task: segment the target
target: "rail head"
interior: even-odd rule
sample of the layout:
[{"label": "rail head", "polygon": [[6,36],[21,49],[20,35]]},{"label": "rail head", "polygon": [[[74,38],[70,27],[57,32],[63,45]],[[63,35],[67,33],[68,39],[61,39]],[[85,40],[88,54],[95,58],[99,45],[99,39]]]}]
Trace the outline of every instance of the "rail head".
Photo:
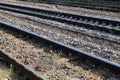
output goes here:
[{"label": "rail head", "polygon": [[39,12],[40,11],[50,12],[55,13],[66,15],[76,16],[76,17],[89,18],[96,20],[100,20],[101,21],[102,20],[107,22],[108,21],[113,22],[111,23],[116,23],[120,24],[120,20],[115,20],[102,18],[99,18],[91,16],[84,16],[77,14],[70,13],[66,12],[57,11],[45,9],[36,8],[32,7],[25,6],[21,5],[23,6],[19,5],[13,4],[4,3],[0,2],[0,6],[1,5],[5,6],[3,5],[10,7],[11,6],[12,7],[25,9],[29,9],[34,11],[34,10]]},{"label": "rail head", "polygon": [[12,65],[16,70],[20,71],[20,73],[24,74],[28,79],[33,80],[45,80],[45,78],[44,78],[33,70],[18,60],[12,56],[8,53],[4,51],[0,48],[0,57],[4,59],[6,61],[8,62],[6,63],[12,64]]},{"label": "rail head", "polygon": [[11,25],[7,23],[0,21],[0,25],[6,27],[8,29],[14,30],[21,33],[22,34],[28,35],[32,37],[34,37],[34,38],[47,43],[55,46],[56,47],[60,48],[62,50],[66,51],[67,53],[71,53],[75,55],[79,55],[81,58],[81,56],[84,57],[84,58],[89,60],[95,63],[96,64],[100,64],[100,65],[105,67],[111,70],[116,73],[119,73],[120,75],[120,64],[114,63],[106,59],[99,57],[98,57],[94,55],[89,54],[91,53],[85,52],[83,51],[78,49],[64,44],[50,39],[42,36],[35,33],[31,32],[21,29],[14,25]]},{"label": "rail head", "polygon": [[[4,3],[0,3],[0,9],[1,9],[14,12],[18,13],[32,16],[45,19],[50,20],[57,21],[57,22],[70,24],[76,26],[85,28],[95,30],[103,31],[107,33],[111,33],[116,35],[120,35],[120,28],[119,30],[120,25],[120,21],[118,20],[114,20],[106,19],[98,18],[87,16],[85,16],[74,14],[62,12],[54,11],[42,9],[29,7],[22,6],[9,4]],[[68,18],[61,18],[63,17],[67,17]],[[46,15],[46,13],[48,14],[50,15]],[[68,19],[71,18],[73,19]],[[60,17],[61,15],[62,17]],[[52,15],[54,16],[51,16]]]}]

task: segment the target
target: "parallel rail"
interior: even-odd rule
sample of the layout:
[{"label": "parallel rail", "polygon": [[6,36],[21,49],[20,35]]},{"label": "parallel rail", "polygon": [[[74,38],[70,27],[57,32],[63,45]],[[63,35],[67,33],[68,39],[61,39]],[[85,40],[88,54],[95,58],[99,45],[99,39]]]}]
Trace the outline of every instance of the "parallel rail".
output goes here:
[{"label": "parallel rail", "polygon": [[[67,6],[80,7],[91,9],[102,10],[116,12],[120,12],[120,6],[115,6],[117,5],[111,6],[112,5],[106,6],[101,6],[94,3],[95,4],[90,4],[90,2],[85,2],[87,3],[83,2],[78,2],[64,1],[38,1],[41,3],[54,4],[63,5]],[[110,3],[112,3],[111,1]],[[103,3],[104,5],[104,2]],[[116,3],[117,3],[117,2],[116,1]],[[119,4],[120,4],[120,3],[119,2]]]},{"label": "parallel rail", "polygon": [[[12,65],[15,69],[16,70],[20,71],[20,73],[28,78],[28,79],[33,80],[45,80],[43,77],[30,68],[24,64],[20,62],[20,61],[13,57],[8,53],[4,51],[1,49],[0,50],[0,57],[6,61],[7,63],[12,64]],[[1,22],[0,24],[1,26]]]},{"label": "parallel rail", "polygon": [[[86,59],[93,62],[96,66],[96,64],[99,65],[100,65],[107,68],[112,71],[116,73],[120,74],[120,64],[114,63],[106,59],[98,57],[94,55],[91,55],[91,54],[78,49],[72,47],[67,45],[65,45],[56,41],[52,40],[42,36],[35,33],[31,32],[21,29],[14,25],[11,25],[7,23],[0,21],[0,26],[4,27],[11,30],[16,31],[24,35],[29,35],[29,36],[41,41],[46,42],[44,43],[50,44],[54,46],[55,46],[55,47],[67,52],[68,53],[73,53],[71,54],[79,56],[85,59],[86,61]],[[16,65],[16,67],[24,72],[29,75],[28,73],[31,73],[31,71],[27,71],[26,73],[26,68],[22,67],[24,65],[19,62],[19,65],[18,62],[14,62],[15,59],[8,60],[10,59],[10,57],[7,53],[7,57],[6,54],[2,54],[6,52],[1,51],[0,54],[1,52],[0,56],[1,56],[7,60],[9,62]],[[34,79],[32,80],[39,80],[39,78],[42,79],[39,77],[37,76],[36,78],[35,75],[32,75]]]},{"label": "parallel rail", "polygon": [[116,35],[120,35],[120,21],[114,20],[105,19],[92,17],[86,16],[77,15],[63,12],[52,11],[50,10],[45,10],[37,8],[28,7],[15,5],[8,4],[4,3],[0,3],[0,9],[6,10],[14,12],[23,14],[32,16],[41,18],[49,20],[51,20],[63,23],[70,25],[77,26],[77,27],[81,27],[89,29],[103,31],[107,33],[111,33]]}]

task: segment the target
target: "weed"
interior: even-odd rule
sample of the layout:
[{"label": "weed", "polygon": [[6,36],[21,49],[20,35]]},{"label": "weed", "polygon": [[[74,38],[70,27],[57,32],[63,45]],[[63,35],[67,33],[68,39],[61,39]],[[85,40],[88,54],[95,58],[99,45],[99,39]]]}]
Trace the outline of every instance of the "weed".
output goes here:
[{"label": "weed", "polygon": [[12,67],[8,68],[8,66],[7,68],[5,64],[0,64],[0,79],[12,77],[14,78],[18,76],[18,72],[14,72]]},{"label": "weed", "polygon": [[112,62],[117,63],[119,62],[115,59],[113,59]]},{"label": "weed", "polygon": [[52,53],[52,57],[55,58],[60,58],[60,54],[56,53]]}]

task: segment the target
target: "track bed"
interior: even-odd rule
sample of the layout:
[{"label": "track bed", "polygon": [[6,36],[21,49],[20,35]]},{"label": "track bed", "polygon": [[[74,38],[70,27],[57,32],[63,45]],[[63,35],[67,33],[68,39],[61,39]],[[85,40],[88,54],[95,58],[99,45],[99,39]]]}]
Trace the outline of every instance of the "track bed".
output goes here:
[{"label": "track bed", "polygon": [[2,3],[7,3],[21,5],[23,6],[24,5],[29,7],[38,8],[51,10],[58,11],[62,11],[71,13],[83,15],[84,17],[84,15],[89,16],[93,16],[102,18],[106,18],[116,20],[120,20],[120,12],[116,12],[118,13],[114,12],[99,10],[88,9],[79,7],[74,7],[68,6],[70,7],[66,6],[58,5],[46,4],[42,3],[41,5],[41,3],[27,2],[22,1],[10,0],[1,0]]},{"label": "track bed", "polygon": [[[16,29],[8,28],[11,26],[6,26],[1,23],[0,30],[0,47],[11,55],[19,60],[23,63],[31,68],[41,75],[42,75],[47,79],[54,80],[58,79],[73,80],[81,79],[79,80],[91,79],[100,80],[107,79],[111,80],[116,79],[114,80],[119,80],[119,75],[112,73],[112,71],[115,71],[115,72],[119,71],[120,65],[120,58],[119,60],[120,54],[120,38],[119,33],[120,29],[119,16],[117,20],[114,25],[114,20],[113,19],[112,26],[109,21],[110,25],[106,23],[105,22],[105,27],[111,27],[117,29],[118,29],[117,35],[116,36],[112,30],[109,31],[109,33],[103,32],[101,31],[88,29],[75,27],[74,25],[72,26],[68,24],[67,25],[62,23],[62,24],[58,22],[39,18],[37,17],[26,15],[16,13],[3,10],[0,10],[0,20],[8,23],[18,25],[15,27],[19,28],[32,32],[34,32],[37,36],[40,35],[42,36],[42,41],[37,37],[36,39],[35,35],[32,35],[20,30]],[[67,17],[71,18],[71,20],[76,20],[76,18],[70,17],[68,15],[64,16],[59,16],[58,14],[58,18]],[[68,45],[73,47],[71,48],[72,47],[67,48],[63,45],[65,44],[66,46]],[[49,38],[48,41],[44,40],[43,37],[48,38]],[[95,64],[88,60],[93,60],[93,62],[96,61],[96,64]],[[44,11],[39,14],[43,13],[45,14],[43,15],[50,14],[44,12]],[[55,15],[51,14],[55,20],[56,13]],[[48,7],[51,9],[56,7],[50,6]],[[99,61],[99,59],[105,61],[103,62]],[[103,68],[103,66],[108,68],[110,69]],[[73,54],[74,53],[78,54],[77,55],[77,56]],[[86,20],[82,21],[86,23]],[[78,56],[79,52],[81,56]],[[96,23],[98,24],[100,22],[96,22],[95,25]],[[101,59],[104,58],[108,60]],[[56,41],[51,41],[51,40],[55,40]],[[102,57],[103,58],[98,58],[98,57]],[[109,70],[113,69],[110,72]],[[117,67],[113,67],[113,65],[115,66]],[[87,21],[89,22],[88,18]],[[12,2],[15,3],[17,2]],[[117,15],[119,14],[118,12]],[[60,19],[58,20],[61,21]],[[117,21],[117,26],[116,24]],[[85,51],[87,52],[82,52]],[[88,52],[87,54],[85,53]],[[98,56],[97,58],[95,57]],[[117,63],[119,64],[114,64]]]},{"label": "track bed", "polygon": [[[120,37],[118,36],[117,36],[106,34],[97,33],[92,31],[80,29],[76,29],[74,28],[72,29],[66,26],[65,26],[58,24],[59,25],[53,24],[53,23],[49,21],[44,21],[36,18],[30,17],[26,17],[25,19],[25,16],[15,14],[11,13],[9,15],[9,11],[8,14],[3,13],[3,14],[1,13],[2,16],[5,16],[0,18],[2,19],[1,20],[11,23],[13,23],[19,26],[20,26],[20,28],[28,30],[36,33],[47,37],[63,43],[80,49],[91,53],[92,54],[102,57],[117,63],[120,63],[119,56],[120,52],[119,54],[120,48],[120,41],[119,43]],[[12,16],[15,15],[17,16]],[[40,22],[35,22],[38,21]],[[19,18],[20,17],[22,18]],[[31,20],[33,21],[30,21]],[[76,32],[77,31],[79,32]]]},{"label": "track bed", "polygon": [[51,80],[58,79],[67,79],[65,80],[74,79],[79,79],[83,80],[88,79],[95,79],[99,80],[104,79],[119,79],[118,75],[115,76],[115,75],[104,69],[99,67],[96,67],[92,64],[86,62],[82,62],[81,58],[79,57],[74,56],[74,57],[69,54],[70,53],[64,54],[64,52],[58,49],[55,49],[55,46],[49,45],[47,43],[47,45],[43,42],[38,41],[35,39],[26,35],[23,35],[20,33],[10,30],[7,29],[2,26],[1,28],[0,26],[0,32],[1,38],[0,45],[1,43],[0,48],[1,48],[6,51],[10,53],[10,54],[18,59],[26,65],[27,65],[38,72],[38,73],[43,75],[46,78]]}]

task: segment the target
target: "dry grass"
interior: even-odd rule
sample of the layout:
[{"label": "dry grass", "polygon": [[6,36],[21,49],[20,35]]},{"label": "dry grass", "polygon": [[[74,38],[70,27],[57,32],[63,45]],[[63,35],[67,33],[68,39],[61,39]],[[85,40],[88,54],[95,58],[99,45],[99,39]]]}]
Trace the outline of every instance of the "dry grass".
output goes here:
[{"label": "dry grass", "polygon": [[13,69],[11,68],[9,68],[4,65],[0,63],[0,80],[7,79],[14,77],[18,76],[17,75],[17,73],[13,72]]}]

